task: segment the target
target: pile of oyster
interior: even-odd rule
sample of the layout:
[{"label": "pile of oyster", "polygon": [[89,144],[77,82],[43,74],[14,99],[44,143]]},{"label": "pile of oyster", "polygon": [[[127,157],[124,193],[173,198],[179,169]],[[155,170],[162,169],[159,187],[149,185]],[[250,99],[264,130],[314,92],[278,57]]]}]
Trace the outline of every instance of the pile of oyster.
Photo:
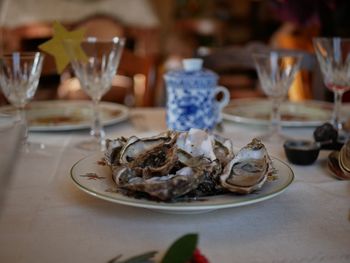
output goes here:
[{"label": "pile of oyster", "polygon": [[234,154],[232,142],[228,139],[197,129],[192,129],[186,132],[169,131],[153,137],[143,138],[132,136],[127,139],[123,137],[112,140],[107,140],[107,149],[105,153],[105,160],[111,168],[113,179],[121,191],[127,195],[136,196],[142,195],[154,200],[171,201],[176,201],[177,199],[202,197],[230,192],[242,194],[247,194],[261,188],[268,178],[274,171],[271,160],[264,145],[258,139],[254,139],[247,145]]}]

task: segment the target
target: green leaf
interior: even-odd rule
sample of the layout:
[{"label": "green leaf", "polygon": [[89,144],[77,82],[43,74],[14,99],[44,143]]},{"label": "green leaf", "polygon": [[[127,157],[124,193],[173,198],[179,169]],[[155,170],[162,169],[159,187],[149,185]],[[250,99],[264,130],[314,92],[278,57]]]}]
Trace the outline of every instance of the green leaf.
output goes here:
[{"label": "green leaf", "polygon": [[192,257],[197,245],[198,238],[198,234],[186,234],[175,241],[167,251],[165,254],[164,258],[162,259],[161,263],[184,263],[188,262],[191,258]]},{"label": "green leaf", "polygon": [[121,255],[119,255],[113,259],[107,262],[110,263],[153,263],[152,259],[157,252],[158,251],[151,251],[140,255],[134,256],[128,259],[121,261],[116,261],[121,258]]}]

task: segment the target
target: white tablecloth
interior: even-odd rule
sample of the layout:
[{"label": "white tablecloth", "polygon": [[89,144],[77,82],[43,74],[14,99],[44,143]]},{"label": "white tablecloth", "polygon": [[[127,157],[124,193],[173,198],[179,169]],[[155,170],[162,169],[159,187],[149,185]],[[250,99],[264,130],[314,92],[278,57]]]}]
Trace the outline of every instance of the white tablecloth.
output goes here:
[{"label": "white tablecloth", "polygon": [[[77,142],[87,136],[88,131],[58,133],[30,133],[31,141],[44,142],[47,146],[46,153],[22,155],[16,162],[16,168],[8,190],[0,218],[0,262],[85,262],[106,262],[118,254],[129,256],[151,250],[164,251],[175,239],[189,232],[199,233],[199,247],[211,262],[220,263],[245,262],[317,263],[324,262],[350,262],[350,182],[337,180],[330,176],[326,168],[326,158],[329,152],[321,152],[317,162],[311,166],[291,166],[295,174],[295,180],[284,193],[267,201],[242,207],[218,210],[204,214],[192,215],[165,214],[145,209],[120,205],[95,198],[77,189],[72,183],[69,172],[72,165],[88,153],[73,147]],[[107,128],[108,137],[155,134],[166,129],[164,109],[135,109],[132,113],[137,115],[131,120]],[[251,138],[263,132],[266,127],[246,126],[230,123],[225,123],[223,135],[232,139],[236,147],[240,147],[249,142]],[[302,129],[291,128],[284,130],[290,135],[300,138],[312,138],[312,129]],[[281,146],[266,145],[271,154],[283,160],[286,159]]]}]

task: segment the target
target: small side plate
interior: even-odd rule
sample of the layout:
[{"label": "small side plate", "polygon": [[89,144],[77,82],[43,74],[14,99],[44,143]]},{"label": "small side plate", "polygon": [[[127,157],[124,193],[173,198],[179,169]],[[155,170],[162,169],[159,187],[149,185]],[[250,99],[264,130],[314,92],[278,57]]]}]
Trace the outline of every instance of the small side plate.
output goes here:
[{"label": "small side plate", "polygon": [[[295,127],[308,126],[313,127],[321,125],[331,119],[332,111],[332,104],[326,102],[316,101],[294,102],[285,101],[281,107],[281,125],[287,127]],[[270,101],[266,99],[239,99],[235,100],[232,100],[229,105],[224,108],[222,115],[224,119],[240,123],[262,125],[268,125],[272,106]]]},{"label": "small side plate", "polygon": [[[35,101],[30,103],[27,108],[27,116],[29,124],[29,131],[63,131],[83,129],[87,129],[91,127],[92,112],[91,101],[69,101],[59,100],[57,101]],[[109,125],[118,123],[128,118],[129,112],[128,108],[120,104],[108,102],[100,102],[100,112],[101,120],[103,125]],[[0,107],[0,113],[12,113],[16,110],[11,106]]]}]

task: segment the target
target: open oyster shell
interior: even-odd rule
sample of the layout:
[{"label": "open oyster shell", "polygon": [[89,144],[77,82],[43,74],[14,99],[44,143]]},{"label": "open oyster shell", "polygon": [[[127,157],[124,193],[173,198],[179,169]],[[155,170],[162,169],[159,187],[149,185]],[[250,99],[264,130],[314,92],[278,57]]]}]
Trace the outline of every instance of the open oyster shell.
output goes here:
[{"label": "open oyster shell", "polygon": [[232,192],[243,194],[247,194],[259,189],[260,189],[265,182],[267,178],[267,176],[273,172],[273,168],[271,158],[270,158],[264,145],[257,139],[253,139],[250,143],[241,149],[237,154],[226,166],[223,173],[220,177],[221,185],[226,189]]},{"label": "open oyster shell", "polygon": [[132,170],[133,176],[140,176],[146,178],[146,179],[155,176],[160,176],[169,174],[170,170],[177,160],[176,149],[174,146],[176,141],[177,134],[173,132],[167,132],[154,137],[144,138],[139,138],[135,136],[130,137],[128,140],[123,139],[109,140],[107,142],[107,150],[105,154],[105,158],[108,164],[112,166],[118,166],[116,167],[112,167],[114,180],[117,182],[124,181],[119,179],[120,173],[125,172],[125,169],[121,169],[121,167],[131,168],[128,171]]},{"label": "open oyster shell", "polygon": [[142,155],[147,152],[157,147],[175,144],[176,140],[177,134],[178,133],[169,131],[156,136],[145,138],[138,138],[135,136],[130,137],[130,138],[122,149],[121,148],[119,163],[124,164],[131,163],[136,160]]},{"label": "open oyster shell", "polygon": [[180,132],[176,143],[178,148],[187,153],[191,156],[196,157],[202,157],[212,161],[216,160],[217,158],[214,152],[213,143],[213,138],[206,132],[202,130],[193,128],[186,132]]},{"label": "open oyster shell", "polygon": [[218,135],[212,135],[214,144],[213,147],[214,153],[216,157],[222,165],[224,167],[234,156],[233,145],[231,140],[226,138],[224,138]]},{"label": "open oyster shell", "polygon": [[199,162],[197,166],[193,167],[184,167],[178,170],[174,174],[170,174],[163,176],[157,176],[147,179],[139,177],[134,177],[129,180],[129,182],[123,185],[122,188],[131,191],[141,192],[149,194],[151,196],[164,201],[173,199],[183,195],[198,187],[206,173],[205,166]]},{"label": "open oyster shell", "polygon": [[177,141],[179,161],[187,165],[188,158],[196,157],[207,161],[207,166],[206,170],[207,172],[200,183],[197,188],[190,192],[189,195],[194,196],[204,196],[218,194],[222,192],[223,190],[220,184],[220,180],[219,176],[227,162],[232,159],[234,155],[232,143],[230,140],[217,135],[212,135],[202,130],[193,128],[187,132],[183,132],[179,134]]},{"label": "open oyster shell", "polygon": [[106,162],[109,166],[111,166],[119,164],[120,153],[127,141],[127,139],[123,137],[112,140],[108,139],[106,141],[106,150],[104,155]]},{"label": "open oyster shell", "polygon": [[180,132],[170,131],[156,136],[145,138],[140,138],[133,136],[128,139],[122,138],[107,141],[107,150],[105,154],[106,161],[111,168],[113,178],[119,188],[131,193],[144,193],[159,200],[173,200],[180,196],[204,196],[222,193],[228,191],[239,193],[249,193],[261,187],[271,169],[271,161],[263,144],[259,140],[254,140],[234,156],[232,142],[228,139],[197,129],[192,129],[187,132]]}]

